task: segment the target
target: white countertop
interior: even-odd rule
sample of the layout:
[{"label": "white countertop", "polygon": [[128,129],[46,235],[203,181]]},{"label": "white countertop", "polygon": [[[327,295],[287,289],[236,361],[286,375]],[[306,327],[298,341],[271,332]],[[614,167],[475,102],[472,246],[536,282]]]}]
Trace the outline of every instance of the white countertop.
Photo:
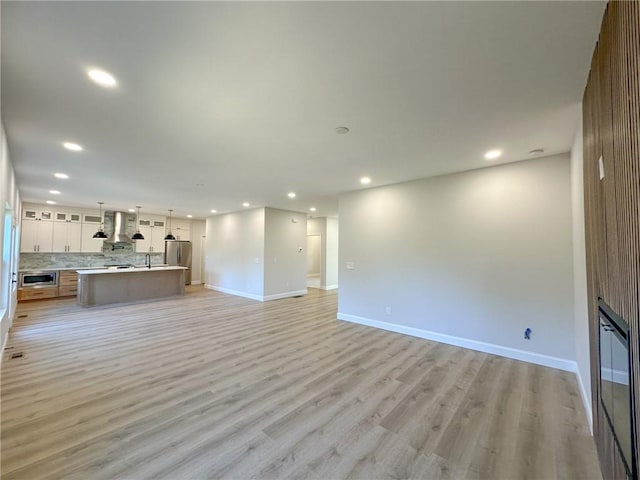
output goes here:
[{"label": "white countertop", "polygon": [[89,269],[93,269],[96,267],[43,267],[41,268],[37,268],[19,269],[18,272],[20,273],[39,272],[64,271],[72,271]]},{"label": "white countertop", "polygon": [[149,269],[148,267],[143,266],[139,267],[132,268],[114,269],[110,269],[106,268],[86,270],[78,270],[78,275],[110,274],[117,274],[121,273],[125,274],[130,273],[141,273],[162,271],[177,270],[187,270],[189,267],[177,266],[163,266],[157,267],[153,266]]},{"label": "white countertop", "polygon": [[69,271],[86,270],[96,268],[94,267],[62,267],[60,268],[57,267],[53,268],[48,268],[44,270]]},{"label": "white countertop", "polygon": [[[37,268],[19,269],[18,272],[24,272],[61,271],[73,271],[90,270],[105,269],[107,268],[93,266],[93,267],[86,266],[88,267],[49,267]],[[152,268],[159,268],[169,266],[164,264],[152,264]],[[148,268],[143,265],[136,265],[136,268]]]}]

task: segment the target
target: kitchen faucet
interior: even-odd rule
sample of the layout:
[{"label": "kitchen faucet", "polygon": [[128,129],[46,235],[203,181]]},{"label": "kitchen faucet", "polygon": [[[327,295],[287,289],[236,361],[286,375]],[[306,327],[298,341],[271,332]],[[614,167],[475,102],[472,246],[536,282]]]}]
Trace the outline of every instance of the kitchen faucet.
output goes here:
[{"label": "kitchen faucet", "polygon": [[150,270],[151,268],[151,259],[150,254],[146,254],[145,257],[145,266],[147,266]]}]

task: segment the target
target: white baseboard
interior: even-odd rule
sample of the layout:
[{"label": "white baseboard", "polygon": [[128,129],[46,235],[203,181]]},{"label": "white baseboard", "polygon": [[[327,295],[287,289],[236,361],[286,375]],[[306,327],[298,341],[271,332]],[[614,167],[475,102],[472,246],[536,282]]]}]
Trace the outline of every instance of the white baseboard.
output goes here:
[{"label": "white baseboard", "polygon": [[575,361],[502,346],[469,339],[429,331],[385,322],[338,312],[337,317],[338,319],[364,325],[413,336],[429,340],[492,354],[540,365],[559,369],[575,373],[577,370],[577,365]]},{"label": "white baseboard", "polygon": [[264,296],[262,301],[266,301],[275,300],[279,299],[292,297],[296,296],[307,295],[309,291],[305,288],[304,290],[292,291],[275,294]]},{"label": "white baseboard", "polygon": [[203,283],[200,281],[193,281],[192,280],[191,285],[199,285]]},{"label": "white baseboard", "polygon": [[577,381],[580,392],[588,423],[591,435],[593,435],[593,425],[592,402],[590,392],[586,392],[585,386],[582,380],[579,369],[576,369],[576,373]]},{"label": "white baseboard", "polygon": [[323,290],[331,290],[338,289],[338,285],[336,283],[335,285],[321,286],[320,288]]},{"label": "white baseboard", "polygon": [[610,369],[605,367],[601,367],[601,370],[606,378],[610,378],[615,383],[625,385],[629,385],[629,376],[628,372],[620,370],[614,369]]},{"label": "white baseboard", "polygon": [[6,344],[8,340],[9,331],[7,330],[2,340],[1,348],[0,353],[0,369],[2,365],[2,360],[4,357],[4,350],[6,346]]},{"label": "white baseboard", "polygon": [[[9,320],[10,320],[9,327],[10,328],[12,327],[16,317],[17,309],[17,303],[18,303],[17,299],[17,295],[14,295],[12,303],[12,309],[10,313]],[[4,345],[3,343],[3,347],[4,349]]]},{"label": "white baseboard", "polygon": [[205,288],[224,293],[242,297],[251,299],[259,301],[263,301],[262,296],[254,294],[247,292],[239,291],[222,287],[214,286],[216,285],[205,284]]},{"label": "white baseboard", "polygon": [[208,284],[205,284],[205,288],[224,293],[238,296],[255,300],[262,302],[274,300],[296,296],[302,295],[306,295],[308,293],[307,289],[302,290],[285,292],[264,296],[259,295],[216,286]]}]

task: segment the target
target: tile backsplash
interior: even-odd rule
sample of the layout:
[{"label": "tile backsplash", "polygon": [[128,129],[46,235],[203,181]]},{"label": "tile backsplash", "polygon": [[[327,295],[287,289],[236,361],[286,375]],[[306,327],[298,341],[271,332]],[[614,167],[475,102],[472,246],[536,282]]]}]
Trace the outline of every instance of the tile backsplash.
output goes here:
[{"label": "tile backsplash", "polygon": [[[21,253],[19,266],[19,270],[65,268],[76,267],[101,267],[107,264],[116,263],[123,264],[127,263],[137,265],[143,265],[145,260],[145,253],[126,252],[117,250],[111,253]],[[151,264],[160,264],[164,262],[164,253],[151,253]]]}]

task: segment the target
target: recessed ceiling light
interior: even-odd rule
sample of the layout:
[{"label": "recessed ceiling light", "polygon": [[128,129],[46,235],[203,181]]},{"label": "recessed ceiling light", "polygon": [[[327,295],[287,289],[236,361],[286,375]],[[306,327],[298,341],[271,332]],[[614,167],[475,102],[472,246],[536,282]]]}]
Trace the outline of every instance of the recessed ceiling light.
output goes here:
[{"label": "recessed ceiling light", "polygon": [[491,150],[487,151],[484,155],[484,159],[491,160],[499,158],[502,154],[502,151],[497,149],[493,149],[495,150]]},{"label": "recessed ceiling light", "polygon": [[296,193],[294,192],[289,192],[287,195],[288,197],[293,199],[294,198],[296,197]]},{"label": "recessed ceiling light", "polygon": [[241,205],[244,207],[249,207],[250,205],[250,203],[249,202],[245,202]]},{"label": "recessed ceiling light", "polygon": [[55,195],[59,195],[61,192],[57,190],[49,190],[49,193]]},{"label": "recessed ceiling light", "polygon": [[109,73],[105,71],[97,69],[91,69],[86,73],[92,81],[101,86],[108,88],[112,88],[116,86],[117,82],[115,78]]},{"label": "recessed ceiling light", "polygon": [[340,126],[335,128],[335,132],[338,134],[345,134],[349,132],[350,131],[348,127],[344,126]]},{"label": "recessed ceiling light", "polygon": [[544,153],[544,149],[541,148],[537,148],[530,151],[529,150],[529,155],[539,155],[543,153]]},{"label": "recessed ceiling light", "polygon": [[312,212],[316,212],[317,208],[316,210],[316,207],[310,207],[309,211],[310,210]]},{"label": "recessed ceiling light", "polygon": [[370,184],[371,180],[371,178],[366,176],[360,178],[360,182],[362,185],[366,185]]},{"label": "recessed ceiling light", "polygon": [[213,213],[217,213],[217,210],[213,209],[209,212]]},{"label": "recessed ceiling light", "polygon": [[136,210],[132,208],[130,208],[129,207],[128,212],[134,213]]},{"label": "recessed ceiling light", "polygon": [[191,218],[194,216],[190,214],[189,215],[188,213],[187,218]]},{"label": "recessed ceiling light", "polygon": [[74,151],[82,151],[83,149],[83,147],[78,144],[71,142],[63,142],[63,147],[69,150]]},{"label": "recessed ceiling light", "polygon": [[50,205],[55,205],[56,203],[56,202],[51,200],[47,200],[46,203]]},{"label": "recessed ceiling light", "polygon": [[54,173],[54,175],[56,178],[63,179],[67,179],[70,177],[66,174],[62,173]]}]

